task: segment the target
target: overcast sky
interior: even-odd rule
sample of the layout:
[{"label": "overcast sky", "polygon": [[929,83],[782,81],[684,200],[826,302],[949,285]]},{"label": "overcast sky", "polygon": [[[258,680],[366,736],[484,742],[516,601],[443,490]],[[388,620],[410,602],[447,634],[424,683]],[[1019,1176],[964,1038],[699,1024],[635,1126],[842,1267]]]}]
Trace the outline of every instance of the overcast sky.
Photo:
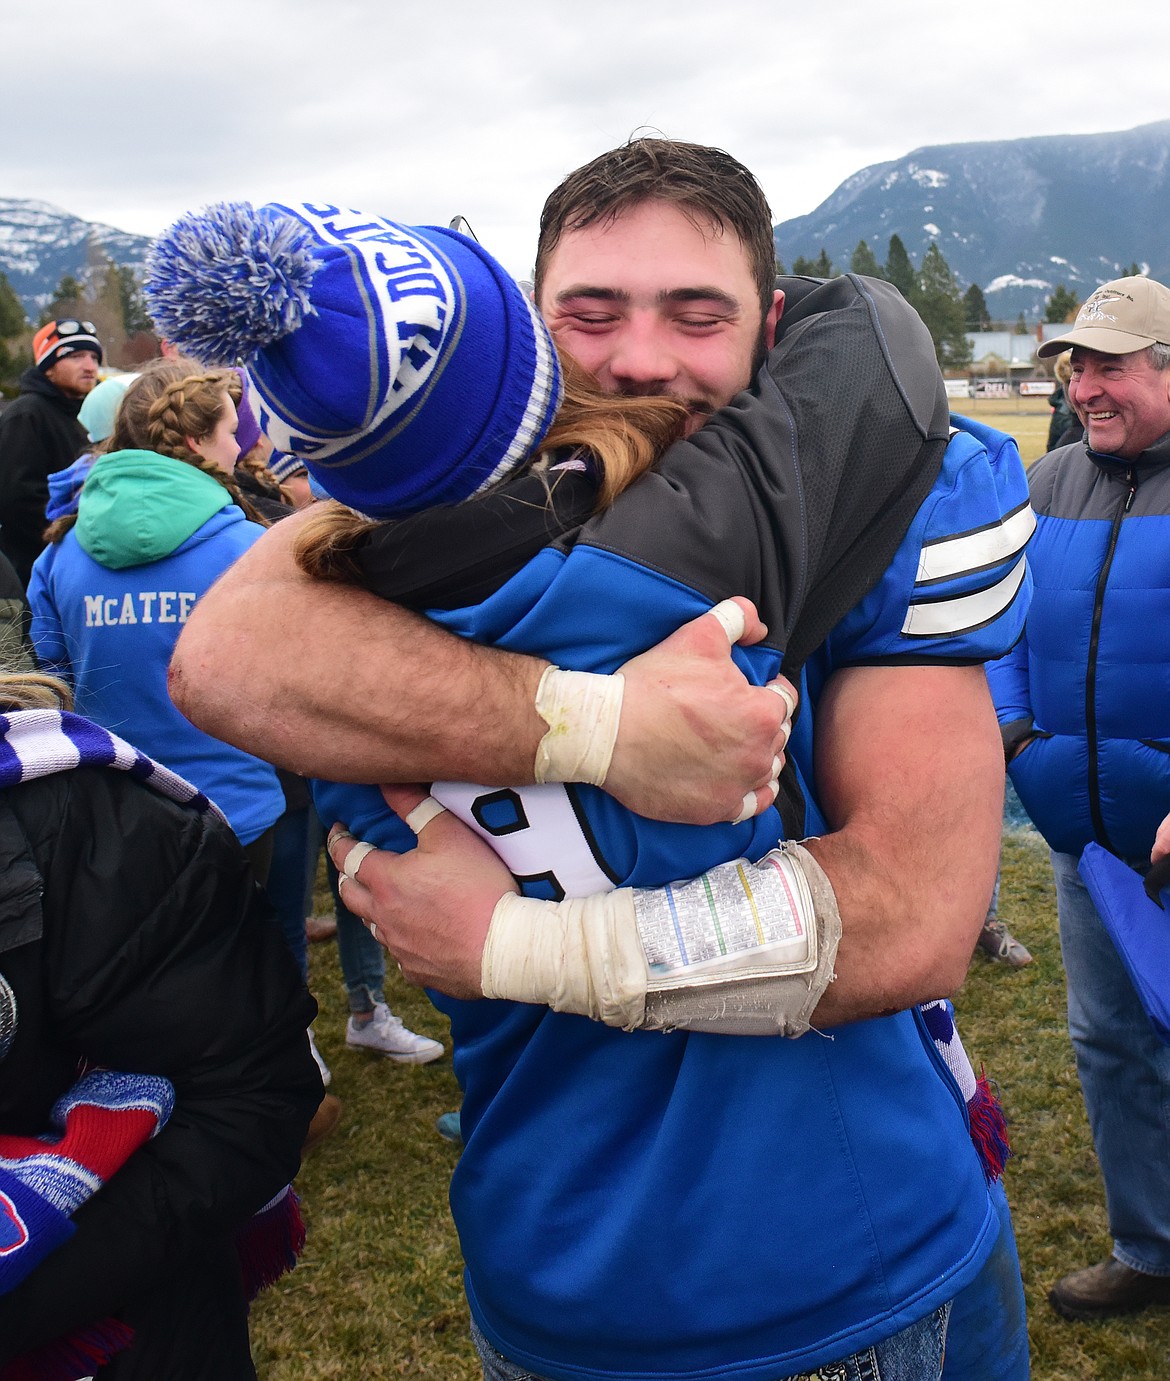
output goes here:
[{"label": "overcast sky", "polygon": [[410,223],[446,223],[458,212],[517,277],[529,274],[541,201],[564,173],[642,128],[725,147],[758,174],[778,221],[810,212],[851,173],[928,144],[1119,130],[1170,117],[1170,8],[1128,0],[1013,4],[758,0],[428,0],[98,0],[56,5],[0,0],[0,196],[36,198],[126,230],[154,234],[184,211],[221,199],[337,200]]}]

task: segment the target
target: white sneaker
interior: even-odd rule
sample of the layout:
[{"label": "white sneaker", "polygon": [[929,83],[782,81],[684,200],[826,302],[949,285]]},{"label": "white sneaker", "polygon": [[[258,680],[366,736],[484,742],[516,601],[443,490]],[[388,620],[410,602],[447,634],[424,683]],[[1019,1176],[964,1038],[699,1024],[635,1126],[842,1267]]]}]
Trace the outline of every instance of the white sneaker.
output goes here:
[{"label": "white sneaker", "polygon": [[309,1027],[307,1032],[311,1054],[319,1070],[323,1085],[328,1087],[332,1079],[332,1074],[319,1051],[316,1044],[313,1028]]},{"label": "white sneaker", "polygon": [[393,1014],[385,1003],[375,1004],[372,1018],[363,1025],[358,1025],[353,1016],[348,1019],[346,1029],[346,1042],[348,1046],[371,1049],[399,1063],[424,1064],[440,1058],[445,1052],[443,1043],[410,1031],[405,1027],[401,1019]]}]

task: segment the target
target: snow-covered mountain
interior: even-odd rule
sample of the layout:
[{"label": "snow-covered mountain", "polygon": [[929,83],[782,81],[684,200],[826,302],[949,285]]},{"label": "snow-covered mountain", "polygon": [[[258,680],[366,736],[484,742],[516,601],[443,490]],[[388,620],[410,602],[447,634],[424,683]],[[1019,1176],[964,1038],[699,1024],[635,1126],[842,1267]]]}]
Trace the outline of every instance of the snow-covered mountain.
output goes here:
[{"label": "snow-covered mountain", "polygon": [[1170,281],[1170,119],[1116,133],[1042,137],[922,147],[900,159],[866,168],[850,177],[812,213],[780,223],[774,230],[778,256],[789,269],[797,256],[815,259],[823,246],[838,269],[847,268],[857,243],[864,238],[879,262],[886,260],[890,237],[897,233],[918,268],[931,241],[935,241],[964,288],[974,282],[983,289],[992,317],[1012,320],[1022,311],[1034,321],[1054,287],[1063,282],[1081,299],[1100,283],[1124,273],[1133,261],[1160,281]]},{"label": "snow-covered mountain", "polygon": [[66,273],[84,282],[98,248],[116,263],[141,268],[150,237],[127,233],[110,226],[84,220],[56,206],[41,201],[0,197],[0,268],[23,303],[31,320],[35,320]]},{"label": "snow-covered mountain", "polygon": [[[855,173],[812,213],[783,222],[774,229],[778,256],[790,270],[798,255],[815,260],[823,246],[838,269],[847,268],[855,246],[864,238],[880,263],[886,259],[891,235],[898,234],[917,267],[933,239],[964,287],[974,282],[983,289],[992,317],[1013,321],[1021,311],[1035,321],[1054,287],[1063,282],[1080,298],[1133,263],[1165,282],[1170,276],[1170,119],[1122,132],[929,146]],[[66,272],[83,279],[97,245],[116,262],[140,268],[150,239],[80,218],[45,202],[0,197],[0,266],[34,320]]]}]

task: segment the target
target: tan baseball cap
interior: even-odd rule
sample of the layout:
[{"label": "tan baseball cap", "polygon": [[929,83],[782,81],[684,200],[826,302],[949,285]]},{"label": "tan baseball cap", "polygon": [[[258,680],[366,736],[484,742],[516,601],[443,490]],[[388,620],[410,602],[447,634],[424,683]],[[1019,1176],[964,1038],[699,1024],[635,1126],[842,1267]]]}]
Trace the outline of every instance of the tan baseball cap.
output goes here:
[{"label": "tan baseball cap", "polygon": [[1156,343],[1170,344],[1170,288],[1147,277],[1131,276],[1106,283],[1094,291],[1081,307],[1070,333],[1045,341],[1037,350],[1038,357],[1050,357],[1076,346],[1114,355],[1126,354],[1142,350]]}]

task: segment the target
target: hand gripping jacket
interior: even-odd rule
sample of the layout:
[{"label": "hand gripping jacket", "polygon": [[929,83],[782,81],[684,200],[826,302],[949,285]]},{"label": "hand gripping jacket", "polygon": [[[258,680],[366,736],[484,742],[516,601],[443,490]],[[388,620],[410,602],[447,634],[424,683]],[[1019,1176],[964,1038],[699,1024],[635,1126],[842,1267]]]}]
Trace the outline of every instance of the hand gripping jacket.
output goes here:
[{"label": "hand gripping jacket", "polygon": [[[996,1233],[980,1165],[970,1145],[963,1098],[915,1012],[797,1040],[621,1030],[531,1004],[436,1000],[452,1021],[467,1143],[451,1188],[473,1312],[486,1337],[512,1360],[556,1381],[640,1381],[718,1376],[770,1381],[844,1356],[912,1322],[950,1298],[975,1275]],[[510,511],[499,494],[475,501],[495,536],[459,554],[474,606],[435,570],[440,524],[476,526],[473,504],[391,528],[403,562],[367,552],[366,573],[396,569],[404,587],[454,631],[581,670],[609,672],[727,595],[754,597],[773,632],[765,645],[734,651],[744,673],[759,684],[810,651],[785,820],[793,836],[823,828],[809,781],[817,690],[834,668],[855,662],[979,662],[1004,653],[1018,637],[1029,592],[1021,551],[1029,523],[1025,478],[1012,442],[983,428],[935,417],[937,373],[900,297],[879,285],[852,279],[808,288],[761,380],[596,519],[566,529],[494,592],[484,574],[506,544],[484,515]],[[735,858],[760,859],[782,834],[776,812],[738,826],[686,827],[636,818],[595,787],[556,786],[513,788],[435,787],[506,859],[526,895],[554,899],[624,886],[656,888]],[[874,540],[858,586],[834,589],[853,552],[836,550],[835,503],[860,510],[901,418],[912,454],[875,506],[884,541]],[[319,809],[379,846],[405,848],[412,841],[373,788],[318,786]],[[907,402],[916,396],[890,343],[900,339],[931,383],[923,426]],[[919,475],[925,438],[945,453]],[[841,295],[819,313],[812,299],[828,288]],[[821,453],[822,423],[833,432],[832,455]],[[834,396],[831,379],[862,381]]]}]

